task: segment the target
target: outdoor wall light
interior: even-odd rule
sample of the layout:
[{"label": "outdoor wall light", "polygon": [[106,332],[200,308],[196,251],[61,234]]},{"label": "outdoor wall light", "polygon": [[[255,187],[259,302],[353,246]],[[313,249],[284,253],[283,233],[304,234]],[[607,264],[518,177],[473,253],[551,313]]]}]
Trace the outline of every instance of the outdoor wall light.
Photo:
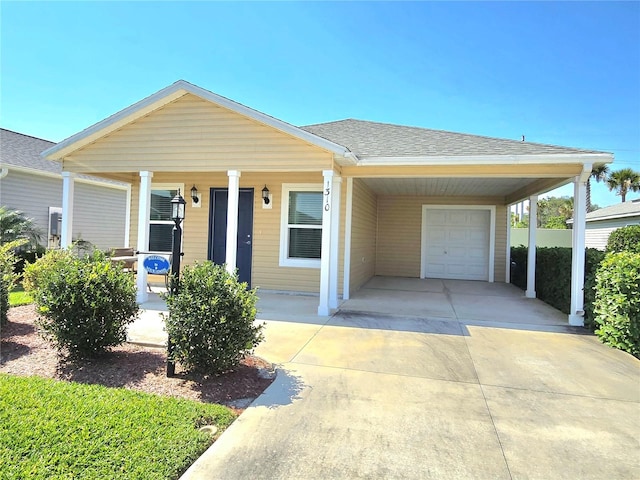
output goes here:
[{"label": "outdoor wall light", "polygon": [[177,227],[185,217],[185,207],[186,203],[185,199],[181,196],[179,188],[178,193],[171,201],[171,213],[172,211],[171,217],[176,224]]},{"label": "outdoor wall light", "polygon": [[198,191],[195,185],[191,188],[190,193],[191,191],[191,198],[193,202],[193,203],[197,204],[199,202]]},{"label": "outdoor wall light", "polygon": [[270,192],[265,183],[265,187],[262,190],[262,198],[265,205],[267,205],[270,203],[269,194]]}]

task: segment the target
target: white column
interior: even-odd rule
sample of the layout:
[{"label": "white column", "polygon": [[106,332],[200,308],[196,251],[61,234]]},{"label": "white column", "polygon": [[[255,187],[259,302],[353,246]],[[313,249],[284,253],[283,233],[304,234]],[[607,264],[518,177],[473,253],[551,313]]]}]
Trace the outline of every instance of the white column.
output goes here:
[{"label": "white column", "polygon": [[586,218],[586,180],[584,181],[579,176],[574,179],[574,197],[572,245],[571,299],[570,313],[568,319],[570,325],[579,326],[584,326],[584,283],[585,261],[585,240]]},{"label": "white column", "polygon": [[345,229],[344,252],[344,263],[343,286],[343,299],[347,301],[350,297],[350,280],[351,258],[351,234],[352,212],[353,182],[353,177],[347,177],[346,200]]},{"label": "white column", "polygon": [[334,176],[333,181],[332,201],[331,212],[331,224],[330,273],[329,307],[333,309],[338,307],[339,248],[339,237],[341,193],[342,178],[339,176]]},{"label": "white column", "polygon": [[506,213],[507,217],[507,221],[506,242],[506,264],[505,279],[505,283],[510,283],[511,263],[511,239],[510,241],[511,233],[511,205],[507,205]]},{"label": "white column", "polygon": [[227,228],[226,237],[226,258],[225,256],[226,270],[230,273],[234,273],[236,268],[237,250],[238,223],[239,195],[239,180],[242,172],[235,170],[230,170],[227,172],[229,177],[228,184]]},{"label": "white column", "polygon": [[72,245],[73,221],[74,197],[75,177],[75,173],[69,172],[63,172],[62,175],[63,181],[62,204],[62,219],[61,232],[60,247],[64,249]]},{"label": "white column", "polygon": [[537,207],[538,195],[532,195],[529,200],[529,231],[527,270],[527,289],[524,295],[528,298],[536,298],[535,284],[536,262],[536,245],[537,215]]},{"label": "white column", "polygon": [[320,296],[318,310],[318,316],[328,316],[330,313],[330,283],[331,251],[331,228],[332,224],[331,219],[333,180],[334,173],[333,170],[323,170],[323,206],[322,229],[321,261],[320,282]]},{"label": "white column", "polygon": [[123,246],[127,249],[130,245],[130,233],[131,211],[131,195],[132,187],[130,183],[127,187],[126,192],[125,220],[125,224],[124,241]]},{"label": "white column", "polygon": [[[137,244],[137,250],[144,252],[149,251],[149,225],[151,197],[151,189],[153,172],[147,171],[140,171],[140,178],[139,198],[138,221]],[[147,285],[147,273],[143,266],[145,254],[139,254],[137,265],[137,303],[143,303],[148,300]]]}]

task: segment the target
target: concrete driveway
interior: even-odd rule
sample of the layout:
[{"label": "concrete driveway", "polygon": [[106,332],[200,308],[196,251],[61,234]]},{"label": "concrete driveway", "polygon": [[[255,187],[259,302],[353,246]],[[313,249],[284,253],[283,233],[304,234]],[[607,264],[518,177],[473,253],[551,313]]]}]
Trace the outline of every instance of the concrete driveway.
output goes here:
[{"label": "concrete driveway", "polygon": [[[433,305],[447,316],[431,314],[420,317],[345,310],[324,322],[312,315],[283,314],[281,319],[267,320],[266,339],[256,353],[280,366],[277,379],[185,474],[184,479],[468,479],[568,479],[640,479],[640,362],[629,355],[600,344],[597,339],[561,325],[558,315],[550,320],[544,313],[523,323],[516,322],[510,304],[519,302],[507,288],[504,300],[487,298],[488,292],[446,293],[447,304]],[[487,319],[474,295],[497,307],[498,313]],[[404,299],[397,304],[410,311],[413,307]]]}]

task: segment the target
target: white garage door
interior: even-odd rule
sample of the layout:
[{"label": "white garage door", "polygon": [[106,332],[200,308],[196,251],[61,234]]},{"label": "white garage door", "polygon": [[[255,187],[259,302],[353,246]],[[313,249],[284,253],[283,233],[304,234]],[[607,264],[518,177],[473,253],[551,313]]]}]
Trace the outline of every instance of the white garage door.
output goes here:
[{"label": "white garage door", "polygon": [[423,276],[427,278],[459,279],[472,280],[489,280],[490,234],[491,215],[489,210],[481,209],[446,209],[425,207],[423,219]]}]

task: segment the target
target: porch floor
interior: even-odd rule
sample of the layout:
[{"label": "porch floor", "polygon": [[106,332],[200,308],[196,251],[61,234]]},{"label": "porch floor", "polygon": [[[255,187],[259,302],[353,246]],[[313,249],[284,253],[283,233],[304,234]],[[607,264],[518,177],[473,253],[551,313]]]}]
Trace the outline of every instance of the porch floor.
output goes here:
[{"label": "porch floor", "polygon": [[[388,317],[408,317],[457,322],[467,325],[478,325],[530,330],[578,332],[583,329],[568,326],[567,315],[537,299],[526,298],[523,291],[511,284],[470,281],[375,276],[349,298],[341,303],[337,313],[342,314],[366,313]],[[324,325],[329,318],[317,316],[318,297],[313,295],[297,295],[264,291],[259,293],[257,320],[303,323],[314,325]],[[158,294],[163,290],[154,287],[148,301],[141,305],[142,310],[141,317],[128,328],[128,341],[148,345],[166,345],[166,334],[161,314],[168,309]]]}]

